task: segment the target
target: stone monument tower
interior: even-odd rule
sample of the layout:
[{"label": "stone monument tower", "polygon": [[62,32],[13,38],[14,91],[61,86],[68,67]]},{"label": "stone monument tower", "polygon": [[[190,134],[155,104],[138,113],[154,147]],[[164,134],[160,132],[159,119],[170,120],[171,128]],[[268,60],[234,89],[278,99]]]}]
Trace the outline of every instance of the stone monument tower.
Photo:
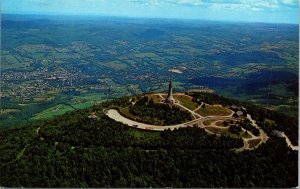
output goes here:
[{"label": "stone monument tower", "polygon": [[168,95],[165,100],[166,103],[175,103],[175,99],[173,98],[172,87],[172,83],[170,80],[169,86]]}]

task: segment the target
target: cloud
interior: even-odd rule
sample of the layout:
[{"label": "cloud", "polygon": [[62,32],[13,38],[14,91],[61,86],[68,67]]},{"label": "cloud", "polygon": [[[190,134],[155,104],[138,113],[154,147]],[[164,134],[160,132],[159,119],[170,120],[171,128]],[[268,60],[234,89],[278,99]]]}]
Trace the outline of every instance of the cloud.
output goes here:
[{"label": "cloud", "polygon": [[277,10],[275,9],[279,8],[279,4],[277,0],[243,0],[235,1],[237,0],[233,1],[229,1],[220,3],[219,1],[218,3],[215,1],[206,1],[211,4],[210,5],[209,8],[213,10],[227,9],[232,10],[249,10],[254,11],[273,10]]},{"label": "cloud", "polygon": [[197,6],[202,4],[202,0],[178,0],[176,1],[169,1],[169,3],[171,3],[179,5],[193,6]]},{"label": "cloud", "polygon": [[146,5],[159,6],[176,6],[180,7],[184,6],[193,7],[198,7],[214,9],[228,9],[235,10],[242,9],[256,11],[271,10],[275,10],[282,7],[283,6],[295,7],[297,0],[129,0],[129,1],[138,3]]},{"label": "cloud", "polygon": [[284,4],[291,5],[296,3],[296,0],[282,0],[283,5]]},{"label": "cloud", "polygon": [[161,6],[159,5],[168,6],[196,6],[201,5],[202,0],[126,0],[129,2],[138,4],[142,5],[146,5]]},{"label": "cloud", "polygon": [[[147,17],[166,17],[206,19],[227,19],[228,15],[231,16],[232,20],[250,19],[255,20],[270,20],[277,14],[277,20],[281,20],[284,22],[289,22],[298,23],[298,0],[0,0],[2,4],[2,11],[5,13],[24,13],[37,12],[45,14],[52,14],[56,13],[63,14],[76,14],[80,15],[87,14],[112,15]],[[243,14],[245,18],[241,18]]]}]

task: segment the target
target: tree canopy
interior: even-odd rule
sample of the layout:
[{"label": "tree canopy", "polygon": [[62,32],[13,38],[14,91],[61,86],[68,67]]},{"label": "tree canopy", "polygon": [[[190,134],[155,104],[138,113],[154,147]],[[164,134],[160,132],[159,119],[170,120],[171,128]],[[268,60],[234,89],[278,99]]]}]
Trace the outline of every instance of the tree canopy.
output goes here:
[{"label": "tree canopy", "polygon": [[[0,186],[11,187],[138,187],[284,187],[294,187],[298,185],[298,153],[287,147],[284,139],[271,136],[268,141],[257,149],[252,151],[245,151],[238,153],[231,149],[242,147],[242,139],[221,136],[209,135],[201,128],[191,127],[178,129],[173,131],[167,130],[160,132],[140,130],[128,127],[112,120],[103,114],[103,108],[112,107],[127,102],[128,98],[124,98],[104,103],[85,110],[80,110],[64,114],[53,119],[27,125],[19,128],[0,129]],[[91,119],[87,117],[95,112],[99,119]]]}]

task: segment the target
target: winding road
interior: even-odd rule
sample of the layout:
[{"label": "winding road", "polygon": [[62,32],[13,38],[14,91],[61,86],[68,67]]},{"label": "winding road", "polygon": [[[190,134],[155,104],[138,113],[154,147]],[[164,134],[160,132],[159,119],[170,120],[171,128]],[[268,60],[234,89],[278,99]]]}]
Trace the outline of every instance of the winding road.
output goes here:
[{"label": "winding road", "polygon": [[[185,127],[190,127],[195,126],[199,127],[204,128],[206,132],[220,136],[220,134],[211,131],[206,128],[213,127],[219,129],[227,129],[228,127],[221,126],[217,126],[216,123],[220,121],[224,121],[232,118],[233,112],[229,115],[223,116],[202,116],[196,112],[200,108],[201,108],[204,103],[202,102],[200,106],[198,106],[194,111],[184,106],[178,101],[173,104],[189,112],[194,116],[194,120],[180,124],[163,126],[159,125],[154,125],[138,122],[127,118],[122,115],[115,109],[107,109],[103,110],[103,113],[115,121],[120,122],[134,128],[147,130],[160,131],[168,130],[168,129],[172,130]],[[248,114],[247,117],[250,121],[253,126],[259,129],[260,135],[255,137],[251,132],[247,131],[250,136],[249,138],[243,138],[244,146],[235,150],[238,152],[245,150],[251,150],[255,149],[260,145],[264,143],[268,140],[268,137],[264,131],[257,125],[255,120],[252,119],[251,115]],[[294,150],[298,150],[298,146],[293,146],[287,136],[282,132],[282,136],[285,137],[288,146]],[[253,140],[260,140],[255,146],[250,147],[249,141]],[[161,93],[154,94],[159,96],[164,99],[162,95],[166,95]],[[211,121],[210,124],[204,124],[205,121]],[[189,96],[182,93],[178,94],[175,95],[182,95]],[[242,128],[243,131],[246,132],[246,130]]]}]

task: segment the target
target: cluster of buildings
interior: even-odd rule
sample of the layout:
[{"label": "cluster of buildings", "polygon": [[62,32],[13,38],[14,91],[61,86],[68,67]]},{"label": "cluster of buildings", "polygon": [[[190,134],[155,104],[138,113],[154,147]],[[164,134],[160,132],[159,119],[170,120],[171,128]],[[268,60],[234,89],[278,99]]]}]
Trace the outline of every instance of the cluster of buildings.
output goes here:
[{"label": "cluster of buildings", "polygon": [[2,81],[24,80],[44,80],[42,79],[51,80],[75,80],[84,77],[84,75],[77,72],[71,73],[73,72],[67,71],[67,70],[63,68],[59,68],[52,70],[51,71],[46,68],[38,68],[37,70],[31,71],[20,72],[12,71],[3,72],[1,73],[1,77]]},{"label": "cluster of buildings", "polygon": [[246,108],[245,108],[241,106],[239,106],[233,105],[229,108],[236,113],[233,114],[233,117],[237,117],[236,118],[244,116],[245,117],[247,116],[247,112]]}]

